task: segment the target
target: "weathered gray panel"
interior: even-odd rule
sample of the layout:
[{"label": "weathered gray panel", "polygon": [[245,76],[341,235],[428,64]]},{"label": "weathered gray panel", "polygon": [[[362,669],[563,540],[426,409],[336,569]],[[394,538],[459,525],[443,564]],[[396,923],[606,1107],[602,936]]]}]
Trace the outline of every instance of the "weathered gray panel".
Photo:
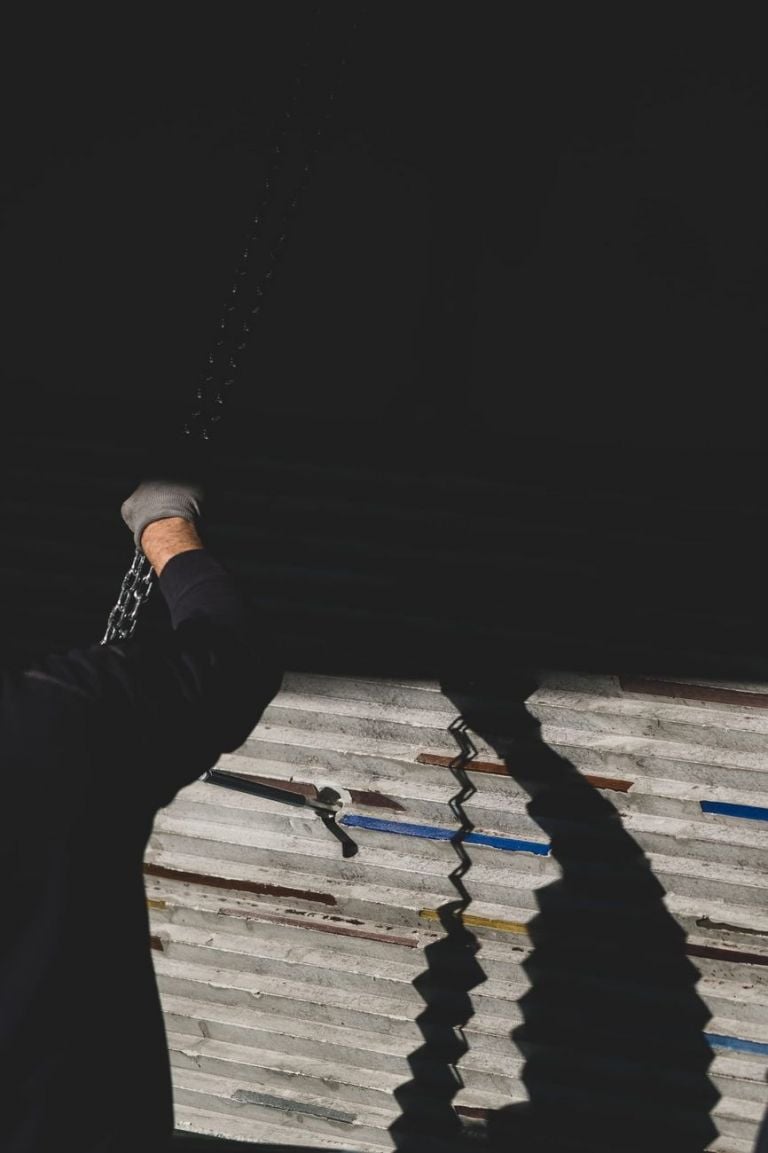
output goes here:
[{"label": "weathered gray panel", "polygon": [[[768,731],[768,709],[712,700],[692,685],[689,698],[623,689],[616,678],[547,673],[524,704],[541,729],[525,739],[504,729],[505,702],[494,702],[482,736],[469,727],[476,766],[467,761],[462,851],[468,855],[463,916],[445,933],[445,908],[458,900],[454,837],[461,824],[449,801],[458,794],[456,721],[461,704],[434,684],[294,674],[245,745],[219,766],[268,781],[347,790],[341,825],[359,848],[350,858],[314,813],[198,782],[158,816],[146,863],[155,952],[174,1068],[178,1123],[187,1129],[249,1140],[373,1150],[408,1144],[407,1130],[424,1122],[437,1148],[457,1148],[447,1115],[467,1125],[520,1127],[514,1104],[549,1105],[573,1118],[573,1148],[579,1148],[579,1114],[599,1107],[633,1129],[653,1122],[662,1136],[674,1102],[680,1133],[704,1133],[710,1149],[731,1153],[751,1151],[762,1115],[768,1062],[768,759],[762,750]],[[574,804],[557,809],[552,777],[564,772]],[[424,1025],[441,994],[448,1006],[446,1019]],[[451,1049],[449,1022],[461,1029],[467,1045]],[[481,948],[469,962],[466,946],[474,937]],[[561,1006],[549,1022],[548,1002]]]}]

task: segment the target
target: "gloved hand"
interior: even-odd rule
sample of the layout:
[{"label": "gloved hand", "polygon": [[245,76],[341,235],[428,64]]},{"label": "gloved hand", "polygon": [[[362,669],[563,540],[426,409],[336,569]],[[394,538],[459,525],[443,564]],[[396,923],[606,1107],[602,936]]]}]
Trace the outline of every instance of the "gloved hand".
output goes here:
[{"label": "gloved hand", "polygon": [[193,523],[201,516],[200,508],[203,497],[202,486],[193,482],[174,481],[167,479],[156,479],[142,482],[121,507],[122,518],[133,534],[136,547],[140,548],[141,536],[146,527],[154,521],[170,517],[181,517]]}]

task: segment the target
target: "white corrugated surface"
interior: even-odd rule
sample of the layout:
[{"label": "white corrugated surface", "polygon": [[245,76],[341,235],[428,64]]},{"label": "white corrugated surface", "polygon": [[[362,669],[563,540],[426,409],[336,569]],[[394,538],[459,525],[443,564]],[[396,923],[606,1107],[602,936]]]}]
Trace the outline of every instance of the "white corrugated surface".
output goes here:
[{"label": "white corrugated surface", "polygon": [[[760,681],[764,646],[759,626],[758,567],[723,542],[712,556],[712,499],[685,485],[643,504],[621,490],[622,472],[601,466],[592,491],[579,468],[540,484],[553,463],[524,464],[502,483],[453,476],[454,460],[416,475],[345,465],[323,444],[323,466],[227,454],[221,507],[230,521],[211,525],[213,549],[250,583],[255,601],[272,613],[300,668],[358,670],[347,677],[293,675],[251,739],[223,768],[351,790],[357,856],[343,859],[339,842],[311,814],[197,783],[159,816],[148,860],[157,965],[174,1059],[179,1123],[186,1128],[253,1140],[355,1148],[405,1147],[420,1118],[433,1135],[457,1119],[490,1127],[506,1147],[603,1153],[656,1148],[751,1153],[765,1100],[768,985],[765,824],[758,812],[704,812],[702,805],[768,807],[765,684],[741,685],[736,696],[707,694],[707,677],[733,675]],[[81,442],[74,433],[59,452],[53,442],[25,456],[4,506],[8,557],[2,572],[5,601],[47,646],[51,619],[67,645],[100,635],[130,553],[114,510],[130,488],[106,464],[118,446]],[[489,845],[466,839],[467,929],[482,945],[475,959],[458,931],[447,936],[434,911],[459,896],[451,876],[460,858],[445,839],[461,825],[449,802],[460,788],[448,766],[460,747],[448,727],[462,711],[475,733],[479,760],[497,771],[467,770],[476,792],[463,806],[476,831],[530,845]],[[702,677],[687,697],[633,693],[611,676],[546,675],[533,695],[500,688],[499,668],[558,662],[576,667],[684,670]],[[484,670],[495,682],[493,703],[405,679],[446,669]],[[757,520],[740,498],[718,522],[749,542]],[[71,515],[51,523],[48,497],[54,483]],[[96,530],[101,545],[84,571],[72,560],[91,545]],[[431,835],[407,836],[403,824],[422,825]],[[544,726],[522,740],[532,715]],[[451,1037],[462,1028],[468,1051]]]},{"label": "white corrugated surface", "polygon": [[[464,1124],[522,1136],[549,1114],[551,1148],[621,1148],[614,1134],[656,1133],[656,1147],[751,1152],[764,1107],[768,1044],[768,713],[760,707],[629,693],[614,678],[545,674],[521,711],[522,698],[490,702],[444,694],[436,684],[294,674],[239,753],[222,758],[219,767],[268,779],[350,789],[341,824],[359,847],[352,858],[313,813],[199,782],[158,815],[147,861],[156,964],[172,1051],[178,1126],[247,1140],[360,1149],[403,1147],[420,1128],[450,1149],[460,1143],[449,1131],[455,1107]],[[475,793],[463,802],[468,821],[465,925],[481,946],[473,961],[461,930],[447,935],[434,911],[459,897],[452,875],[460,859],[448,837],[461,827],[449,803],[461,787],[447,763],[460,752],[451,726],[462,709],[480,768],[465,767]],[[445,1047],[453,1029],[465,1025],[466,1052]],[[522,736],[525,715],[541,722],[541,732]],[[531,1099],[534,1121],[519,1106]]]}]

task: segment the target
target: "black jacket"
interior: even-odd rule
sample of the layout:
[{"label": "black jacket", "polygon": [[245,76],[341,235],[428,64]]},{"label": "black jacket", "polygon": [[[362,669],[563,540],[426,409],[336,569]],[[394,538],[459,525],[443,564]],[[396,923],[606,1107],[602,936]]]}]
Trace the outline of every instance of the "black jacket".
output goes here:
[{"label": "black jacket", "polygon": [[142,863],[155,812],[227,752],[242,744],[279,688],[281,677],[266,627],[255,619],[228,573],[205,549],[174,556],[158,579],[174,627],[155,636],[52,655],[33,665],[0,674],[1,877],[0,926],[0,1148],[3,1153],[39,1153],[70,1148],[85,1153],[160,1149],[173,1128],[170,1077],[163,1025],[151,959]]}]

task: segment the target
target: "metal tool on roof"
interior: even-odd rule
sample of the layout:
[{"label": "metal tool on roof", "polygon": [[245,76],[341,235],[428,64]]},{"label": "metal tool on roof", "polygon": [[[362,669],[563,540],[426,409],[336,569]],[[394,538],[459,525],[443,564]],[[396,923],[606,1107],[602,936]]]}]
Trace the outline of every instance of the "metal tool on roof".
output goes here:
[{"label": "metal tool on roof", "polygon": [[330,785],[320,786],[315,797],[264,783],[242,774],[226,772],[213,767],[205,772],[199,780],[234,790],[251,794],[299,807],[308,808],[315,812],[328,830],[342,844],[342,857],[347,858],[357,855],[358,845],[339,824],[338,819],[345,802],[350,796]]},{"label": "metal tool on roof", "polygon": [[308,807],[322,815],[335,816],[341,809],[343,802],[341,796],[335,790],[328,788],[320,789],[316,798],[304,794],[262,783],[242,774],[224,772],[214,767],[206,771],[200,779],[205,782],[214,783],[232,789],[287,803],[299,807]]}]

